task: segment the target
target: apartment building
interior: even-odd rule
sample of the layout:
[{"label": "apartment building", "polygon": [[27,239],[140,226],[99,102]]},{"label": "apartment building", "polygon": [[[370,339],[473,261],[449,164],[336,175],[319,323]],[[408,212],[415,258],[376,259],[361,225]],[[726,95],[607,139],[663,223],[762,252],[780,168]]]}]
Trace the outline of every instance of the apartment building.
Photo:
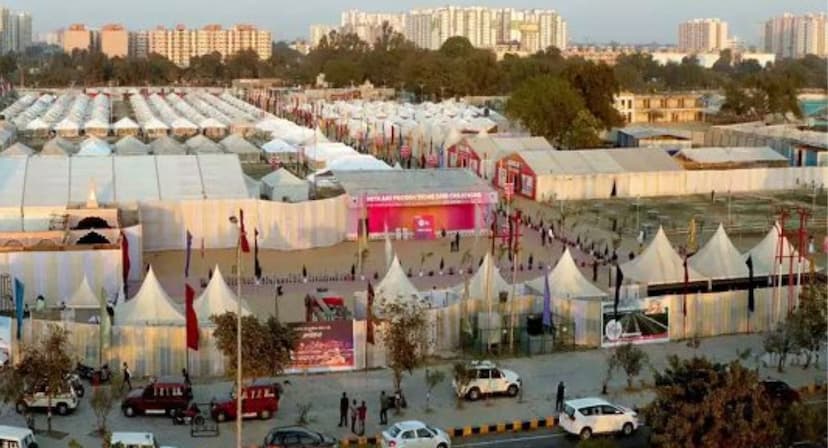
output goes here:
[{"label": "apartment building", "polygon": [[383,25],[387,23],[394,31],[405,34],[405,13],[373,13],[356,10],[348,10],[341,13],[340,29],[344,32],[354,33],[362,40],[369,43],[375,42],[382,34]]},{"label": "apartment building", "polygon": [[20,53],[32,45],[32,18],[30,14],[26,12],[15,12],[0,6],[0,53],[4,53],[15,52]]},{"label": "apartment building", "polygon": [[[262,59],[269,59],[272,53],[271,32],[261,30],[251,25],[237,25],[226,30],[219,25],[208,25],[199,30],[189,29],[181,24],[171,29],[160,27],[147,32],[147,54],[156,53],[169,59],[177,65],[184,67],[188,66],[191,58],[197,56],[201,56],[217,52],[224,58],[228,57],[245,50],[253,50]],[[134,42],[138,43],[140,36],[136,34]]]},{"label": "apartment building", "polygon": [[787,13],[781,16],[772,18],[765,23],[764,36],[764,47],[766,52],[773,53],[780,58],[800,58],[810,54],[822,57],[828,56],[828,17],[827,13],[809,14],[798,16]]},{"label": "apartment building", "polygon": [[701,18],[687,21],[679,25],[678,34],[678,50],[684,52],[717,52],[729,48],[730,44],[728,34],[728,23],[717,18]]},{"label": "apartment building", "polygon": [[695,122],[704,120],[704,102],[700,93],[685,93],[679,92],[636,94],[628,92],[623,92],[615,96],[614,105],[627,124],[642,123],[666,123]]},{"label": "apartment building", "polygon": [[128,34],[128,56],[136,58],[146,58],[149,54],[149,31],[130,31]]},{"label": "apartment building", "polygon": [[92,46],[92,33],[84,24],[73,24],[62,31],[62,44],[63,50],[67,53],[71,53],[75,50],[88,51]]},{"label": "apartment building", "polygon": [[103,26],[100,31],[100,48],[102,53],[111,58],[116,57],[126,57],[129,53],[129,33],[121,24],[109,24]]},{"label": "apartment building", "polygon": [[309,43],[312,49],[318,46],[323,37],[329,36],[330,32],[337,28],[332,26],[326,25],[316,24],[310,26],[309,39]]}]

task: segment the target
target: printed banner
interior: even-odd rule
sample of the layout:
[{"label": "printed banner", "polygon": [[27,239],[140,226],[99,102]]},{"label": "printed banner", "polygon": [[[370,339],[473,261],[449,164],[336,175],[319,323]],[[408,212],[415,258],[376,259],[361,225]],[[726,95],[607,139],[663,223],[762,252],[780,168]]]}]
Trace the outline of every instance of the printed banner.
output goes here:
[{"label": "printed banner", "polygon": [[355,369],[353,320],[339,320],[337,321],[311,322],[291,324],[296,334],[296,345],[291,354],[291,367],[286,369],[286,373],[320,372],[346,371]]},{"label": "printed banner", "polygon": [[434,229],[434,215],[421,215],[414,217],[414,231],[415,239],[434,239],[435,232]]},{"label": "printed banner", "polygon": [[12,317],[0,316],[0,366],[4,365],[11,360],[12,346]]},{"label": "printed banner", "polygon": [[669,313],[666,305],[660,298],[647,298],[645,299],[627,301],[618,310],[618,315],[616,320],[612,303],[603,303],[602,308],[602,334],[601,347],[611,347],[628,343],[638,344],[669,341]]}]

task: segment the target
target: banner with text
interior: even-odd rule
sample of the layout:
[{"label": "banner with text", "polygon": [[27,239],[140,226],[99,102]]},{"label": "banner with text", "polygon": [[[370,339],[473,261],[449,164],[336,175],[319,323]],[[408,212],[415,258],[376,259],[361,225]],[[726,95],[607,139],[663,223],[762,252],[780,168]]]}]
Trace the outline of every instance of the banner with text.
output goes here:
[{"label": "banner with text", "polygon": [[310,322],[291,324],[296,336],[296,341],[294,349],[291,353],[291,363],[285,373],[322,372],[344,371],[355,369],[354,328],[352,320],[340,320],[338,321]]}]

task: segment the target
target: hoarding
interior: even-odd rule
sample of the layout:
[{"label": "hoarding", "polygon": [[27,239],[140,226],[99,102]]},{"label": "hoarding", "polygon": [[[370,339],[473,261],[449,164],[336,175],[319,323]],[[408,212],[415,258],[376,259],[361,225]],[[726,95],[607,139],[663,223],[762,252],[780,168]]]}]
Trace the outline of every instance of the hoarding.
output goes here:
[{"label": "hoarding", "polygon": [[286,373],[347,371],[355,369],[354,329],[352,320],[335,320],[337,321],[310,322],[291,324],[296,336],[296,343],[291,355],[290,367],[286,369]]},{"label": "hoarding", "polygon": [[637,344],[669,341],[669,311],[665,300],[658,298],[646,298],[624,302],[618,309],[617,318],[614,312],[613,303],[602,303],[602,332],[601,347],[611,347],[631,343]]}]

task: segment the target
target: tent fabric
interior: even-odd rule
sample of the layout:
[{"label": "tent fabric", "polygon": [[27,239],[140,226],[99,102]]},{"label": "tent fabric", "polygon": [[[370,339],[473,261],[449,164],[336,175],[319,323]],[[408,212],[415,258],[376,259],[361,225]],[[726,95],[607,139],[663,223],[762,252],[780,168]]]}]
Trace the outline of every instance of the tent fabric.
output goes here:
[{"label": "tent fabric", "polygon": [[203,135],[199,134],[187,140],[185,144],[191,153],[222,153],[223,151],[221,146]]},{"label": "tent fabric", "polygon": [[231,134],[220,141],[220,145],[224,148],[226,152],[231,153],[238,154],[243,161],[247,161],[254,162],[259,160],[262,151],[253,144],[237,134]]},{"label": "tent fabric", "polygon": [[77,156],[106,156],[111,155],[112,151],[109,145],[104,141],[95,137],[89,137],[80,144],[80,149],[77,154]]},{"label": "tent fabric", "polygon": [[[495,301],[501,292],[505,292],[509,294],[510,298],[512,289],[510,284],[503,278],[490,253],[487,252],[483,261],[474,275],[469,280],[469,298],[485,300],[489,298]],[[453,288],[454,292],[461,295],[465,293],[465,282]]]},{"label": "tent fabric", "polygon": [[234,154],[200,154],[196,157],[198,161],[198,166],[205,197],[217,199],[247,197],[248,193],[247,187],[245,183],[238,156]]},{"label": "tent fabric", "polygon": [[0,152],[0,157],[25,156],[32,156],[35,152],[33,149],[20,142],[16,142],[11,146]]},{"label": "tent fabric", "polygon": [[145,155],[149,154],[150,147],[133,136],[128,135],[117,141],[114,145],[116,155]]},{"label": "tent fabric", "polygon": [[280,139],[276,138],[266,143],[262,146],[262,150],[267,153],[298,153],[300,149]]},{"label": "tent fabric", "polygon": [[25,129],[31,131],[40,131],[49,129],[49,124],[40,118],[36,118],[27,124]]},{"label": "tent fabric", "polygon": [[165,131],[171,129],[164,123],[158,119],[153,117],[143,123],[141,127],[145,130],[158,131],[163,130]]},{"label": "tent fabric", "polygon": [[264,176],[261,180],[262,193],[272,200],[280,201],[287,197],[287,202],[296,202],[308,200],[309,196],[310,184],[306,181],[297,177],[285,168],[281,168]]},{"label": "tent fabric", "polygon": [[93,291],[85,274],[83,279],[73,294],[65,302],[66,307],[70,309],[93,309],[100,308],[100,295],[93,292]]},{"label": "tent fabric", "polygon": [[128,117],[123,117],[111,126],[115,130],[135,130],[139,129],[139,125],[135,121]]},{"label": "tent fabric", "polygon": [[422,303],[424,299],[417,288],[413,284],[407,276],[402,267],[396,254],[388,270],[383,278],[377,285],[375,289],[376,300],[374,305],[376,314],[381,315],[381,311],[383,304],[387,302],[391,303],[396,302],[404,303],[413,301]]},{"label": "tent fabric", "polygon": [[712,279],[732,279],[747,278],[749,273],[742,255],[736,248],[728,237],[722,224],[720,224],[716,231],[703,247],[698,250],[695,254],[688,259],[689,266],[701,274]]},{"label": "tent fabric", "polygon": [[55,137],[45,143],[39,154],[41,155],[56,156],[67,156],[76,152],[77,148],[73,143],[61,137]]},{"label": "tent fabric", "polygon": [[137,294],[130,299],[118,304],[115,308],[115,325],[181,325],[185,324],[185,318],[181,311],[176,307],[157,279],[151,266]]},{"label": "tent fabric", "polygon": [[[237,313],[239,303],[235,294],[226,283],[218,266],[213,269],[213,274],[207,286],[202,293],[194,303],[194,309],[200,324],[211,324],[210,317],[213,315],[220,315],[229,312]],[[250,315],[251,311],[243,299],[241,303],[242,311],[242,315]]]},{"label": "tent fabric", "polygon": [[[156,201],[161,199],[159,190],[158,175],[155,156],[134,156],[132,157],[113,157],[113,164],[116,198],[118,203],[123,204],[132,203],[140,201]],[[149,181],[138,182],[134,179],[148,179]]]},{"label": "tent fabric", "polygon": [[158,176],[161,200],[204,199],[202,180],[197,157],[191,156],[170,155],[163,158],[163,161],[156,160],[156,164]]},{"label": "tent fabric", "polygon": [[255,199],[259,199],[261,195],[262,187],[262,183],[259,181],[251,177],[244,173],[244,181],[248,191],[249,197]]},{"label": "tent fabric", "polygon": [[93,186],[99,203],[111,203],[115,201],[113,157],[78,157],[70,159],[69,172],[70,180],[69,185],[70,195],[69,199],[70,203],[85,203],[91,188]]},{"label": "tent fabric", "polygon": [[[562,255],[553,269],[548,275],[548,279],[551,298],[581,299],[596,298],[607,297],[607,293],[594,285],[586,278],[577,266],[568,248],[567,248]],[[527,286],[539,294],[543,294],[544,288],[544,275],[526,283]]]},{"label": "tent fabric", "polygon": [[[678,284],[684,282],[684,262],[671,245],[662,227],[660,227],[654,238],[638,257],[620,265],[622,271],[626,279],[648,284]],[[699,281],[705,278],[688,265],[688,281]]]},{"label": "tent fabric", "polygon": [[736,163],[759,162],[787,162],[787,158],[766,145],[761,147],[719,147],[687,148],[681,149],[676,155],[698,163]]},{"label": "tent fabric", "polygon": [[187,151],[186,147],[171,137],[165,135],[154,140],[149,144],[153,154],[158,155],[184,155]]},{"label": "tent fabric", "polygon": [[[741,256],[744,262],[751,255],[754,268],[754,276],[767,276],[781,272],[786,272],[786,267],[774,268],[778,265],[779,245],[779,225],[776,221],[773,226],[759,243]],[[787,238],[782,238],[783,257],[796,256],[797,252]],[[783,260],[789,260],[789,258],[783,258]]]}]

